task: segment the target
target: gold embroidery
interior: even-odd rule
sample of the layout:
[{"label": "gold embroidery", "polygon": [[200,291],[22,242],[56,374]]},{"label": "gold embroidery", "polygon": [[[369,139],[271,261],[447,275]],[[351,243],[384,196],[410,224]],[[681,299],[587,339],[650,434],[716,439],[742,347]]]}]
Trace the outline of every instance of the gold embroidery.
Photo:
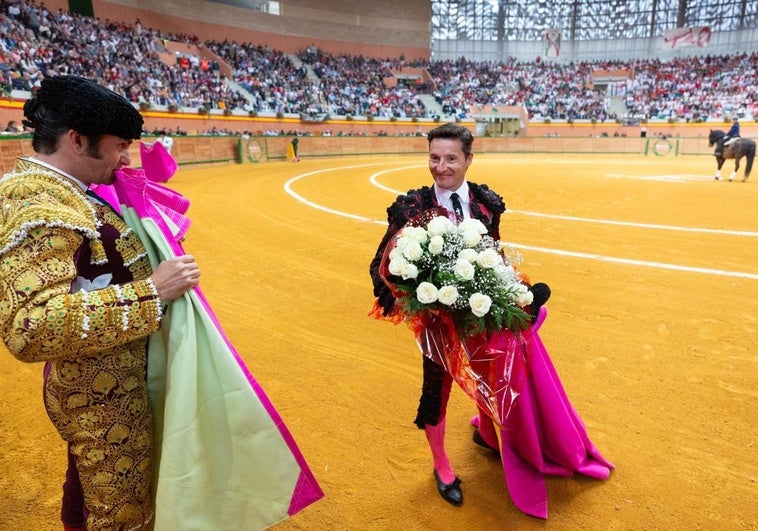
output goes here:
[{"label": "gold embroidery", "polygon": [[29,232],[43,226],[58,226],[77,230],[91,239],[97,239],[100,223],[97,219],[94,207],[82,190],[68,179],[31,161],[19,158],[14,172],[6,175],[0,181],[0,195],[3,199],[3,207],[0,211],[0,255],[19,244],[24,240]]},{"label": "gold embroidery", "polygon": [[[91,512],[88,528],[107,529],[138,528],[152,518],[150,491],[152,471],[152,419],[145,378],[147,355],[147,336],[158,329],[159,299],[147,280],[152,271],[140,239],[109,209],[96,207],[76,185],[31,161],[19,160],[15,172],[0,179],[0,332],[9,350],[24,362],[50,360],[50,369],[45,385],[45,404],[52,422],[77,457],[87,507]],[[116,287],[69,293],[78,273],[73,258],[85,239],[89,239],[93,262],[106,256],[98,231],[106,222],[121,234],[115,248],[136,280]]]}]

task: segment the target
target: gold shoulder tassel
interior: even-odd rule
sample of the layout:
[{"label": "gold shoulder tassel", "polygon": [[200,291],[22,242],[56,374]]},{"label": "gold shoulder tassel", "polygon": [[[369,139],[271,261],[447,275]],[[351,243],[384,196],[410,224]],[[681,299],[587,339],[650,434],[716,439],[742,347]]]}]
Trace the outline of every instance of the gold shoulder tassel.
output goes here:
[{"label": "gold shoulder tassel", "polygon": [[106,253],[102,243],[100,239],[90,239],[91,260],[91,264],[96,265],[102,265],[108,262]]}]

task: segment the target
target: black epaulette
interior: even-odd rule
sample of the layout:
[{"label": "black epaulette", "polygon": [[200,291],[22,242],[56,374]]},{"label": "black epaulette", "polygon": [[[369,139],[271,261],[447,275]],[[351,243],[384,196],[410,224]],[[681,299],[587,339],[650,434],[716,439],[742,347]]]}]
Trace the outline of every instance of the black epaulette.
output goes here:
[{"label": "black epaulette", "polygon": [[475,183],[469,182],[470,189],[476,200],[486,205],[489,210],[494,214],[501,214],[506,211],[506,207],[503,198],[492,190],[485,184],[480,185]]},{"label": "black epaulette", "polygon": [[424,186],[419,189],[410,190],[405,194],[398,196],[393,204],[387,210],[389,220],[402,220],[407,221],[427,210],[432,209],[435,205],[433,190],[428,186]]}]

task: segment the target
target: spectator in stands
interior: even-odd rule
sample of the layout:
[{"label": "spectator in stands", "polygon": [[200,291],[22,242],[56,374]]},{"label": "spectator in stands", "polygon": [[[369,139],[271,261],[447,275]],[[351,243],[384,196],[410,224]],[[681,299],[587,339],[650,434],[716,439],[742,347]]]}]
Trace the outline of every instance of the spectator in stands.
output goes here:
[{"label": "spectator in stands", "polygon": [[20,2],[11,0],[8,6],[8,14],[11,18],[16,19],[21,19],[21,13]]},{"label": "spectator in stands", "polygon": [[14,120],[10,120],[7,125],[3,132],[4,135],[15,135],[24,133],[25,129],[23,125]]}]

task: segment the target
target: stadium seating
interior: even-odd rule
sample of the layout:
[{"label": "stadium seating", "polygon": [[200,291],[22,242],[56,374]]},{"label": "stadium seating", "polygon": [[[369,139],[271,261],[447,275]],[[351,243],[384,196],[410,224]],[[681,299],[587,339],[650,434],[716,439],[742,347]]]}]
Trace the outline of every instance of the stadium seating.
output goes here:
[{"label": "stadium seating", "polygon": [[[544,61],[518,62],[512,59],[500,62],[452,61],[417,61],[408,66],[401,60],[330,54],[312,46],[293,57],[261,44],[207,41],[202,43],[193,35],[162,34],[158,29],[144,29],[138,20],[134,25],[62,12],[52,13],[43,6],[20,0],[16,2],[3,1],[0,17],[0,85],[6,94],[21,98],[30,96],[46,75],[71,74],[94,78],[146,109],[221,109],[225,112],[288,114],[304,116],[364,116],[384,118],[468,118],[478,107],[514,105],[524,107],[532,120],[654,120],[719,121],[734,116],[752,120],[758,113],[758,89],[754,82],[758,66],[758,53],[680,58],[665,62],[654,59],[560,63]],[[594,71],[613,68],[631,72],[628,79],[616,80],[598,89],[592,82]],[[425,72],[428,83],[417,84],[396,74],[405,66]],[[182,43],[187,51],[171,53],[169,44]],[[623,102],[622,113],[611,105],[611,97]],[[424,103],[424,97],[433,98],[436,108]]]}]

